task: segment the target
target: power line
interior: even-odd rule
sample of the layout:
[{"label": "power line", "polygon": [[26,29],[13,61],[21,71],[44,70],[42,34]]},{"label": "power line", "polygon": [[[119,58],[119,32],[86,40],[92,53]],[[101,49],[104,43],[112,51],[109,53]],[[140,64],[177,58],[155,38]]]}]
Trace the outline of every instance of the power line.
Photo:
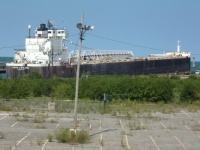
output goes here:
[{"label": "power line", "polygon": [[130,43],[117,40],[104,37],[97,35],[92,34],[90,33],[86,33],[89,35],[100,38],[111,41],[119,43],[133,46],[137,47],[150,49],[160,51],[169,51],[167,50],[161,49],[149,47],[147,46],[143,46],[135,44]]},{"label": "power line", "polygon": [[191,55],[200,55],[200,54],[195,54],[191,53]]},{"label": "power line", "polygon": [[[73,42],[74,42],[68,39],[66,41],[68,41],[70,44],[75,45],[75,50],[77,46],[79,46],[78,42],[79,38],[77,38],[76,43]],[[89,49],[89,50],[94,50],[95,48],[87,47],[87,46],[84,46],[82,45],[82,48]],[[74,36],[78,34],[73,34],[73,35],[71,35],[70,38],[71,36]],[[68,37],[69,37],[69,36]]]},{"label": "power line", "polygon": [[75,33],[77,34],[75,34],[70,35],[69,33],[68,37],[73,37],[71,36],[79,35],[79,33]]},{"label": "power line", "polygon": [[[12,48],[19,47],[24,47],[26,45],[17,45],[15,46],[8,46],[0,47],[0,51],[2,49]],[[70,35],[67,36],[70,37],[78,35],[78,33]]]}]

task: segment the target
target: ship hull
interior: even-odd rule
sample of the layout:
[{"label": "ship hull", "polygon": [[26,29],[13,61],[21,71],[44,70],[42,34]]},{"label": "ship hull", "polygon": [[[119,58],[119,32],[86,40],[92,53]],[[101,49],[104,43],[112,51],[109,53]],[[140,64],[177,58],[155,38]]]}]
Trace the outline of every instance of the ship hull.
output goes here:
[{"label": "ship hull", "polygon": [[99,63],[97,64],[85,64],[80,67],[81,68],[80,70],[81,74],[84,73],[88,73],[92,75],[139,75],[158,74],[163,74],[179,72],[186,72],[190,71],[190,58],[179,58],[175,59],[166,59],[150,60],[146,59],[142,60],[138,60],[130,61],[128,60],[121,62]]},{"label": "ship hull", "polygon": [[[138,75],[159,74],[166,74],[178,72],[189,72],[190,70],[190,60],[189,56],[184,58],[160,59],[155,59],[151,60],[145,59],[138,59],[130,60],[128,59],[120,61],[114,62],[115,61],[101,62],[89,63],[81,64],[80,69],[80,76],[84,74],[97,75]],[[23,66],[17,65],[19,66],[12,65],[7,65],[6,68],[7,78],[19,78],[23,77],[24,74],[31,74],[32,72],[36,72],[40,73],[43,77],[49,78],[51,73],[51,66],[37,66],[31,65]],[[76,65],[61,65],[57,66],[53,66],[53,75],[64,78],[75,77],[76,73]]]}]

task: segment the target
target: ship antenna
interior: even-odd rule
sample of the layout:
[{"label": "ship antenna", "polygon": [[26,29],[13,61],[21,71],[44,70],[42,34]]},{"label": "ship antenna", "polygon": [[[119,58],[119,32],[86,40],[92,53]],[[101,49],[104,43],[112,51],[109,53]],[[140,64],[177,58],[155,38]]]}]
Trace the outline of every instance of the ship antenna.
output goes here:
[{"label": "ship antenna", "polygon": [[178,39],[177,43],[178,42],[177,48],[177,52],[180,53],[180,41]]},{"label": "ship antenna", "polygon": [[48,21],[48,29],[53,29],[53,22],[49,20]]},{"label": "ship antenna", "polygon": [[29,36],[28,36],[30,39],[31,35],[31,25],[28,25],[29,32]]}]

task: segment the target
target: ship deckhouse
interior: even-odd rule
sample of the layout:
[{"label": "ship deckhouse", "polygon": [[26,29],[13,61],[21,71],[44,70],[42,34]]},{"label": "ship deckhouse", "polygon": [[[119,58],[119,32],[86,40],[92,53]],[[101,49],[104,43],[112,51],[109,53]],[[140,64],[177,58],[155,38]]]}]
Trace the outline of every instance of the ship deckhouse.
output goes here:
[{"label": "ship deckhouse", "polygon": [[64,44],[65,39],[66,41],[66,36],[67,34],[65,29],[59,29],[55,28],[51,22],[48,22],[48,26],[45,25],[47,24],[40,24],[39,29],[38,27],[35,31],[35,35],[34,36],[30,36],[30,30],[31,26],[30,25],[28,26],[29,30],[29,35],[25,40],[25,49],[21,50],[15,49],[14,62],[16,63],[35,64],[41,64],[45,65],[51,63],[52,59],[54,65],[58,65],[62,63],[66,63],[68,58],[67,53],[68,55],[67,49]]}]

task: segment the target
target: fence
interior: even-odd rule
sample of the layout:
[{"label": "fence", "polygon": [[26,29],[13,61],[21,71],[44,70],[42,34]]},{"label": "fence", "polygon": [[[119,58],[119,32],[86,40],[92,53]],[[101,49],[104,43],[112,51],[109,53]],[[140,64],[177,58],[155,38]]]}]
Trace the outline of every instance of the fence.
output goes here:
[{"label": "fence", "polygon": [[[6,110],[19,111],[28,111],[26,110],[35,111],[48,111],[48,103],[52,101],[48,100],[39,100],[21,99],[0,99],[0,110],[5,110],[6,107]],[[78,103],[78,110],[77,108],[78,113],[82,113],[97,112],[102,111],[100,110],[104,109],[104,105],[102,101],[83,100],[79,100]],[[73,112],[74,110],[74,101],[72,100],[54,100],[55,106],[55,112]]]}]

